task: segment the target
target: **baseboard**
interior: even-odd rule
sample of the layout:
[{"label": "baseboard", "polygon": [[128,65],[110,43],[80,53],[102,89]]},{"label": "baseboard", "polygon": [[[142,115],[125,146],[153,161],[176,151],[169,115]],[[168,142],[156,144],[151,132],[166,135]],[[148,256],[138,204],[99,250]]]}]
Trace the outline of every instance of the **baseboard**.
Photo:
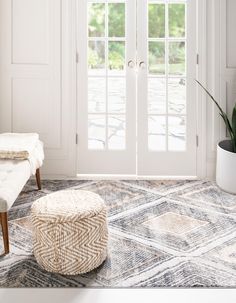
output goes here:
[{"label": "baseboard", "polygon": [[114,175],[98,174],[100,175],[92,174],[78,174],[77,177],[78,180],[196,180],[198,179],[197,176],[146,176],[128,175]]},{"label": "baseboard", "polygon": [[[82,175],[78,174],[79,175],[72,177],[74,176],[58,175],[49,174],[45,175],[42,175],[41,178],[43,180],[196,180],[200,179],[196,176],[146,176],[126,175],[94,175],[90,174],[86,175]],[[31,179],[35,179],[35,176],[31,176]]]}]

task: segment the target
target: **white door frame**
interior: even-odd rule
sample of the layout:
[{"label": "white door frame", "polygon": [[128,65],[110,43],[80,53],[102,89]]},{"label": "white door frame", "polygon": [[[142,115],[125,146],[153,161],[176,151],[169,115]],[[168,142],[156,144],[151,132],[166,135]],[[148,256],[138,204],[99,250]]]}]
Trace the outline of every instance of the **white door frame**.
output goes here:
[{"label": "white door frame", "polygon": [[[199,179],[203,179],[207,177],[207,122],[207,97],[200,87],[196,87],[197,101],[197,133],[198,137],[197,160],[197,176]],[[197,77],[200,82],[206,84],[207,80],[207,1],[203,0],[197,0],[197,52],[198,56],[197,58],[198,64],[197,73]]]},{"label": "white door frame", "polygon": [[[81,31],[77,38],[78,53],[81,60],[79,60],[77,67],[77,82],[78,88],[77,93],[78,115],[78,139],[79,143],[78,152],[78,159],[77,163],[78,171],[81,175],[85,171],[91,174],[95,171],[102,174],[105,170],[109,173],[116,172],[116,174],[123,173],[129,173],[130,170],[134,175],[135,173],[136,162],[133,156],[135,152],[135,134],[136,128],[135,121],[135,117],[133,117],[133,111],[135,111],[136,90],[135,88],[136,80],[135,69],[128,66],[130,60],[135,61],[136,51],[135,37],[136,23],[135,9],[136,1],[134,0],[130,0],[126,5],[126,47],[127,45],[125,62],[126,68],[125,75],[121,76],[126,78],[126,110],[125,114],[126,120],[126,146],[125,150],[111,150],[107,148],[103,150],[92,150],[88,148],[88,119],[87,98],[87,81],[88,77],[87,70],[87,60],[83,60],[87,57],[87,48],[83,46],[87,45],[87,14],[83,13],[87,10],[87,0],[79,0],[77,12],[77,27]],[[127,26],[129,20],[134,23]],[[104,75],[103,78],[110,76],[108,75]]]},{"label": "white door frame", "polygon": [[[201,179],[206,178],[207,174],[207,166],[206,143],[207,139],[206,134],[206,121],[207,117],[206,104],[206,95],[202,92],[200,88],[196,88],[197,100],[197,134],[198,138],[197,157],[197,176],[189,177],[189,179]],[[206,17],[207,13],[207,4],[205,0],[196,0],[197,12],[196,10],[197,18],[197,42],[196,59],[198,65],[197,72],[197,79],[203,83],[206,83],[207,65],[206,66],[207,58],[207,21]],[[87,178],[94,179],[120,179],[124,178],[129,179],[147,179],[154,180],[163,179],[163,176],[148,176],[126,175],[110,175],[112,174],[101,175],[81,174],[76,177],[82,180]],[[78,91],[77,94],[77,133],[79,132],[78,113],[79,110],[78,105]],[[168,176],[168,179],[186,179],[186,176]],[[76,41],[78,42],[80,35],[79,30],[77,25]],[[76,9],[77,14],[76,15],[77,19],[84,16],[78,13],[78,9]],[[79,148],[77,144],[77,158],[79,153]],[[77,84],[78,82],[78,65],[77,67]],[[78,6],[78,0],[77,1],[77,8]],[[77,54],[79,54],[77,49]]]},{"label": "white door frame", "polygon": [[[162,151],[150,150],[148,146],[148,118],[156,113],[148,113],[148,98],[147,94],[149,77],[152,76],[148,71],[148,62],[144,69],[140,69],[138,76],[138,127],[138,136],[139,140],[138,145],[138,175],[155,175],[157,171],[164,178],[169,178],[169,176],[182,176],[186,179],[197,176],[196,165],[196,154],[197,150],[196,141],[197,129],[196,106],[195,83],[194,79],[196,76],[196,34],[196,4],[195,0],[189,0],[186,2],[188,15],[186,15],[187,27],[186,37],[180,39],[186,41],[186,59],[187,67],[185,76],[177,76],[187,79],[187,84],[186,88],[187,92],[186,105],[187,105],[186,134],[186,149],[182,151],[171,150],[166,146],[166,149]],[[148,57],[147,43],[143,43],[148,40],[147,17],[146,0],[138,0],[138,19],[139,23],[138,36],[138,62],[146,61]],[[170,114],[167,108],[164,115],[159,115],[166,120],[166,132],[168,132],[168,126],[167,117],[181,117],[181,115]],[[173,77],[167,73],[160,77],[166,80]],[[168,61],[168,51],[166,48],[166,65]],[[168,16],[166,16],[166,22],[165,27],[168,28]],[[166,136],[166,144],[169,142]],[[169,37],[166,41],[171,41]]]}]

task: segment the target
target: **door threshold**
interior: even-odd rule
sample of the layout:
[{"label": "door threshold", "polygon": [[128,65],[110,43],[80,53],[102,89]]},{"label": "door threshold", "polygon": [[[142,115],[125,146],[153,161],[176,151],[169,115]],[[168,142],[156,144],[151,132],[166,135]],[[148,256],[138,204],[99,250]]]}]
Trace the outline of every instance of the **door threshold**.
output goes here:
[{"label": "door threshold", "polygon": [[146,176],[130,175],[110,174],[77,174],[77,179],[82,180],[196,180],[200,179],[196,176],[157,176],[159,175],[151,176]]}]

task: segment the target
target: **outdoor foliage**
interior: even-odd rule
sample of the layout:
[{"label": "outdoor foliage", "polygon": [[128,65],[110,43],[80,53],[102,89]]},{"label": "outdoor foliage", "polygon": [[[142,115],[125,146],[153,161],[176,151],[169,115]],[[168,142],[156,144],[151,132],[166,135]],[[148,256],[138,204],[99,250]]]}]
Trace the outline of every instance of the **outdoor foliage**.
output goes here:
[{"label": "outdoor foliage", "polygon": [[[92,3],[88,5],[89,19],[88,31],[89,37],[94,37],[98,38],[94,43],[99,44],[99,39],[106,36],[113,38],[125,37],[125,3],[108,3],[108,28],[106,29],[105,15],[106,11],[105,3]],[[150,3],[148,7],[148,12],[149,20],[148,24],[149,34],[149,38],[163,38],[167,36],[178,39],[185,37],[185,4],[178,3],[170,4],[168,6],[169,22],[169,33],[166,32],[166,8],[165,4],[157,3]],[[165,74],[165,42],[149,42],[149,69],[152,74]],[[169,72],[172,74],[183,74],[185,71],[185,42],[171,42],[169,45]],[[120,70],[124,68],[125,49],[124,42],[109,42],[108,47],[108,54],[109,68]],[[104,65],[105,51],[105,45],[101,47],[101,42],[100,45],[92,45],[94,46],[89,48],[89,54],[88,63],[91,68],[99,68]]]},{"label": "outdoor foliage", "polygon": [[148,8],[149,20],[149,37],[152,38],[164,38],[165,36],[165,4],[150,4]]}]

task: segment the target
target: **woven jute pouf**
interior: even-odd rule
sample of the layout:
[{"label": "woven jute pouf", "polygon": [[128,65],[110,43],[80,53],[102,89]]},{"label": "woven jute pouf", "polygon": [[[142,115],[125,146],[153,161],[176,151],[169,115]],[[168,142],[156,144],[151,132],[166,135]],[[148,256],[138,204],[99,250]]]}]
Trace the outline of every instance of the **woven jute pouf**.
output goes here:
[{"label": "woven jute pouf", "polygon": [[53,193],[39,199],[33,203],[31,210],[31,216],[33,228],[33,238],[34,254],[37,261],[41,267],[50,272],[54,272],[67,275],[75,275],[88,272],[101,265],[106,258],[107,254],[108,231],[107,227],[106,210],[105,204],[99,195],[87,191],[79,190],[66,190]]}]

